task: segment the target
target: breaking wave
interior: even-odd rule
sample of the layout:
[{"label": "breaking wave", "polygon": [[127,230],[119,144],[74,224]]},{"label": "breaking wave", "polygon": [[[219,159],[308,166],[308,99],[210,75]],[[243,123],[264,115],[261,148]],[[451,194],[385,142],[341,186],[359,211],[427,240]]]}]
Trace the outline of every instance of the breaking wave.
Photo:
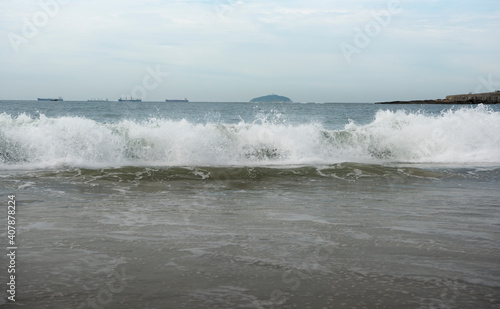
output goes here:
[{"label": "breaking wave", "polygon": [[500,164],[500,113],[481,105],[477,107],[445,111],[438,115],[412,112],[379,110],[370,124],[349,123],[341,130],[327,130],[323,125],[314,122],[297,125],[259,121],[252,123],[241,122],[237,124],[211,123],[199,124],[183,120],[177,121],[166,119],[151,118],[145,121],[124,120],[114,123],[105,123],[82,117],[47,117],[43,115],[32,117],[26,114],[15,116],[4,113],[0,115],[0,169],[17,169],[50,168],[63,166],[89,168],[131,166],[268,166],[337,164],[343,162],[354,162],[374,164],[395,163],[475,163]]}]

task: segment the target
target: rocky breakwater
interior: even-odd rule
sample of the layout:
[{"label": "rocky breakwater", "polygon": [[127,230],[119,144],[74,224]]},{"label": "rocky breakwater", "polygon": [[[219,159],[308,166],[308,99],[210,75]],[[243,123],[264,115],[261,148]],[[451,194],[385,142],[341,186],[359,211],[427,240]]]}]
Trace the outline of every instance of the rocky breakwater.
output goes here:
[{"label": "rocky breakwater", "polygon": [[447,102],[471,104],[496,104],[500,103],[500,90],[495,92],[483,93],[474,94],[454,95],[450,95],[445,98]]},{"label": "rocky breakwater", "polygon": [[482,93],[471,94],[453,95],[449,95],[444,99],[428,100],[399,101],[383,102],[379,102],[375,104],[496,104],[500,103],[500,91],[494,91],[496,92]]}]

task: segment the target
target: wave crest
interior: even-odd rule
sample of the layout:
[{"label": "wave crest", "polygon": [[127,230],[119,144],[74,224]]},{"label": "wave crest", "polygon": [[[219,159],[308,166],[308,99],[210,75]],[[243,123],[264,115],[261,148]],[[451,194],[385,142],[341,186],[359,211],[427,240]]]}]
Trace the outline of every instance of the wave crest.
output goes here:
[{"label": "wave crest", "polygon": [[63,117],[51,118],[41,115],[35,119],[25,114],[14,117],[5,113],[0,114],[0,168],[45,168],[59,166],[85,167],[126,166],[241,166],[272,165],[304,165],[333,164],[343,162],[383,163],[389,162],[448,163],[500,163],[500,137],[497,133],[500,125],[500,114],[482,106],[474,107],[445,111],[439,115],[381,110],[377,112],[373,121],[364,125],[351,122],[342,130],[328,130],[318,123],[294,125],[285,123],[262,122],[258,123],[218,124],[214,123],[200,124],[190,122],[151,118],[146,121],[123,120],[116,123],[104,123],[82,117]]}]

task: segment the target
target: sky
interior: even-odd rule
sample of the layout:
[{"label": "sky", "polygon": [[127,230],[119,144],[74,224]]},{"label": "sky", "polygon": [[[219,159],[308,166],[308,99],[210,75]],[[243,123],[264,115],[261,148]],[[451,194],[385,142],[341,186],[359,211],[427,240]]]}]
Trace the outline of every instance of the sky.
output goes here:
[{"label": "sky", "polygon": [[370,102],[443,98],[447,95],[500,89],[500,0],[334,0],[282,1],[260,0],[21,0],[0,0],[0,99],[31,100],[40,97],[62,97],[66,100],[85,100],[97,98],[141,97],[145,102],[187,98],[191,101],[222,101],[245,102],[257,97],[270,94],[286,95],[295,102]]}]

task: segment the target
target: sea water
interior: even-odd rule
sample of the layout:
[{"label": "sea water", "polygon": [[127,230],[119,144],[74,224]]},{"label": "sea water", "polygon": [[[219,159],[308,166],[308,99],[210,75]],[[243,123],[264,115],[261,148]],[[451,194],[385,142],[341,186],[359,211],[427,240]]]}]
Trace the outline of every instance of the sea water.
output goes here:
[{"label": "sea water", "polygon": [[[2,307],[24,306],[28,308],[499,308],[500,302],[500,106],[333,104],[268,104],[201,102],[177,103],[0,101],[0,197],[7,206],[8,195],[16,195],[16,303],[9,301],[6,287],[0,290]],[[7,210],[5,206],[0,233],[4,247],[8,248]],[[9,256],[2,255],[0,281],[7,287]]]}]

